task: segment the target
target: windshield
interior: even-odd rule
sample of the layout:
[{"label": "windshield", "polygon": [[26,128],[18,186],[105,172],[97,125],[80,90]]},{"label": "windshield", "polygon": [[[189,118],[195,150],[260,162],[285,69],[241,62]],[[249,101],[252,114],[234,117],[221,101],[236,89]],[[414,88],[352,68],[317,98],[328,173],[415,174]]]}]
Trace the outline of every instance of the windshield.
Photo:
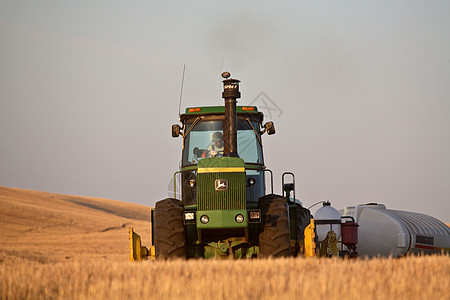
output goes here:
[{"label": "windshield", "polygon": [[[218,121],[202,121],[193,126],[184,141],[183,156],[182,161],[183,165],[188,165],[195,164],[201,159],[208,157],[218,157],[223,156],[224,141],[223,140],[223,120]],[[259,136],[260,128],[258,122],[251,122],[252,125],[246,120],[239,120],[237,126],[237,138],[238,154],[245,162],[263,164],[261,147],[252,126],[256,131]],[[186,130],[190,128],[193,123],[186,123]]]}]

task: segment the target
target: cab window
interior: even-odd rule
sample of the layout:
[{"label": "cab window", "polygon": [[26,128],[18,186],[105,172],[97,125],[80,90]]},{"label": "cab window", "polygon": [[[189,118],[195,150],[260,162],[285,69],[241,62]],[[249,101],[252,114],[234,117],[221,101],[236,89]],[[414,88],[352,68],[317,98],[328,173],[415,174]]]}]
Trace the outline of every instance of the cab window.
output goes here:
[{"label": "cab window", "polygon": [[[183,166],[195,164],[200,160],[207,157],[219,156],[223,156],[223,151],[220,151],[220,143],[213,143],[219,137],[223,136],[223,120],[217,121],[202,121],[193,126],[184,141],[183,155],[182,160]],[[259,134],[260,128],[258,122],[251,122],[251,126],[247,120],[239,120],[237,126],[238,131],[237,134],[238,154],[245,162],[263,164],[262,157],[262,150],[257,137],[256,134]],[[186,130],[191,127],[192,123],[186,123],[185,126]]]}]

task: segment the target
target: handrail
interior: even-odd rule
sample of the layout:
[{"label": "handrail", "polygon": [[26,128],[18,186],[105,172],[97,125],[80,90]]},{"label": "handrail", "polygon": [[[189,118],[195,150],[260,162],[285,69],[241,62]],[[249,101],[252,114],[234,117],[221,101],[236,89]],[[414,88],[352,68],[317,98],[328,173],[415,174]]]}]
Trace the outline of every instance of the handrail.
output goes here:
[{"label": "handrail", "polygon": [[[295,177],[294,173],[290,172],[284,172],[282,175],[282,193],[284,197],[285,195],[285,187],[284,189],[285,183],[285,175],[290,175],[292,176],[293,190],[293,202],[295,203],[296,196],[295,193]],[[286,197],[288,197],[287,193],[286,192]]]},{"label": "handrail", "polygon": [[266,172],[270,172],[271,176],[271,194],[273,194],[273,172],[269,169],[263,169],[262,171]]},{"label": "handrail", "polygon": [[[176,190],[176,175],[179,174],[183,173],[184,172],[189,172],[197,170],[197,168],[193,169],[185,170],[176,171],[174,174],[174,198],[177,199]],[[182,194],[181,197],[182,199]]]}]

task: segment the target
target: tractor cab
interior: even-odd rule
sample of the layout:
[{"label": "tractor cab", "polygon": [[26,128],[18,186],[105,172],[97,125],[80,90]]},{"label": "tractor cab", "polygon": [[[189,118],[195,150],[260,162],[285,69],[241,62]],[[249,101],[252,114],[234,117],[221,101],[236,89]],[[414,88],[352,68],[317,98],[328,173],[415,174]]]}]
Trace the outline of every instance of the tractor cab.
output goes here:
[{"label": "tractor cab", "polygon": [[[186,110],[187,114],[182,115],[181,120],[183,123],[183,131],[187,133],[183,137],[182,166],[184,167],[197,164],[199,160],[209,157],[223,157],[225,142],[223,138],[224,116],[224,107],[215,107],[211,108],[203,108],[204,110],[216,111],[216,115],[203,115],[197,116],[189,114],[189,110],[201,110],[202,108],[190,108]],[[254,164],[263,165],[263,159],[261,137],[261,130],[262,114],[257,112],[257,107],[244,107],[244,109],[252,109],[255,113],[251,114],[242,112],[242,107],[238,107],[237,134],[237,138],[238,156],[244,160],[247,164]]]},{"label": "tractor cab", "polygon": [[[181,135],[183,139],[182,148],[181,175],[182,195],[183,201],[188,204],[197,204],[197,191],[196,187],[199,162],[205,159],[210,159],[209,164],[213,166],[223,165],[225,159],[218,159],[226,156],[225,149],[227,145],[225,128],[226,128],[225,107],[219,106],[215,107],[197,107],[187,108],[185,113],[180,116],[182,127],[175,124],[172,128],[172,135],[176,137]],[[248,203],[256,203],[259,197],[264,195],[265,170],[261,137],[264,133],[273,134],[275,130],[272,122],[262,125],[263,115],[255,106],[237,106],[236,126],[237,130],[237,156],[231,160],[240,160],[245,168],[245,186]]]}]

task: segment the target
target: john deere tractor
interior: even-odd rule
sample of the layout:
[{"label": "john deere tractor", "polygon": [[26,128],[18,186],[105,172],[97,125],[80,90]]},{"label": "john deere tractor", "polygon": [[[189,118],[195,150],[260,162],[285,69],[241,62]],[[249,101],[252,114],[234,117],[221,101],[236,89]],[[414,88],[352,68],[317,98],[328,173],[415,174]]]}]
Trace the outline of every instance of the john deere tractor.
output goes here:
[{"label": "john deere tractor", "polygon": [[[177,124],[172,126],[172,137],[182,137],[182,158],[180,170],[174,174],[174,194],[180,199],[170,198],[159,201],[151,211],[152,246],[148,249],[141,245],[139,236],[130,227],[130,260],[140,260],[149,257],[159,259],[190,258],[211,258],[220,259],[231,258],[282,257],[302,255],[307,256],[315,256],[314,223],[309,210],[305,209],[295,197],[295,181],[294,174],[287,172],[282,175],[282,195],[273,195],[273,174],[264,164],[262,140],[262,134],[275,134],[274,122],[268,122],[263,125],[263,114],[254,106],[237,106],[237,99],[240,98],[239,80],[230,78],[230,73],[222,73],[224,106],[204,107],[189,107],[180,117],[181,126]],[[270,183],[270,187],[266,188],[266,181]]]}]

